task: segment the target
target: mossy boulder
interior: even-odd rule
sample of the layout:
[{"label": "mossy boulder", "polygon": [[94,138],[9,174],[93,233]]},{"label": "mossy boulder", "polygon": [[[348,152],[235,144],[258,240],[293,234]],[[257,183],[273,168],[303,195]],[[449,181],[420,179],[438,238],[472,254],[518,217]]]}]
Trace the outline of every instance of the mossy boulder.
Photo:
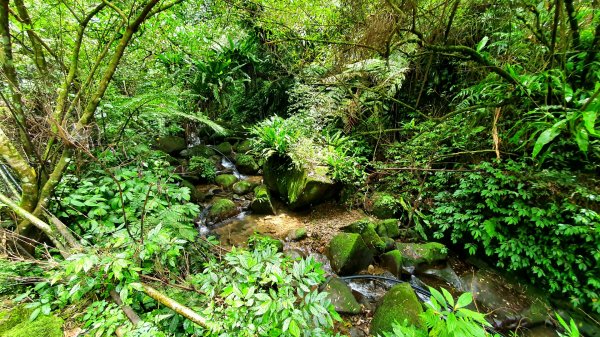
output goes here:
[{"label": "mossy boulder", "polygon": [[30,337],[34,336],[53,337],[63,337],[62,327],[63,325],[63,320],[53,315],[46,316],[42,315],[38,316],[34,321],[30,321],[29,318],[31,311],[26,309],[22,306],[17,306],[11,310],[0,313],[0,336],[5,337]]},{"label": "mossy boulder", "polygon": [[168,154],[181,151],[186,149],[187,145],[185,139],[181,137],[175,136],[167,136],[158,138],[156,144],[156,148]]},{"label": "mossy boulder", "polygon": [[355,233],[360,234],[368,247],[372,250],[374,254],[377,254],[393,249],[393,246],[386,242],[386,237],[379,234],[379,225],[367,218],[364,218],[342,228],[343,232]]},{"label": "mossy boulder", "polygon": [[232,153],[232,147],[231,143],[227,142],[223,142],[214,147],[217,151],[218,152],[224,155],[228,155]]},{"label": "mossy boulder", "polygon": [[274,215],[276,214],[275,209],[272,203],[271,199],[271,195],[266,185],[258,185],[254,190],[254,197],[250,205],[250,209],[257,214],[269,214]]},{"label": "mossy boulder", "polygon": [[252,148],[252,141],[250,140],[243,140],[237,144],[235,148],[236,152],[241,153],[245,153],[251,150]]},{"label": "mossy boulder", "polygon": [[404,266],[411,267],[415,267],[421,265],[430,265],[447,259],[447,248],[443,244],[435,242],[430,242],[425,244],[409,243],[397,243],[397,249],[402,253]]},{"label": "mossy boulder", "polygon": [[214,178],[216,183],[224,188],[229,188],[233,186],[238,180],[234,175],[228,174],[221,174],[223,175],[218,175]]},{"label": "mossy boulder", "polygon": [[234,202],[228,199],[221,198],[217,198],[212,204],[210,209],[208,213],[208,219],[215,223],[219,222],[234,216],[238,214],[239,210]]},{"label": "mossy boulder", "polygon": [[390,194],[386,193],[377,192],[372,195],[371,200],[370,213],[380,219],[384,219],[393,218],[396,213],[399,209],[399,204],[397,198]]},{"label": "mossy boulder", "polygon": [[241,180],[241,181],[236,182],[232,187],[233,192],[239,195],[243,195],[249,193],[255,185],[245,180]]},{"label": "mossy boulder", "polygon": [[334,306],[336,311],[339,313],[352,314],[359,314],[361,311],[361,307],[353,295],[352,291],[348,285],[343,281],[336,277],[332,277],[322,288],[322,292],[323,291],[327,292],[327,297]]},{"label": "mossy boulder", "polygon": [[235,161],[236,166],[239,172],[249,175],[256,174],[260,168],[252,156],[244,154],[240,154],[236,156]]},{"label": "mossy boulder", "polygon": [[401,276],[403,269],[403,257],[401,252],[397,250],[393,250],[386,253],[382,254],[380,258],[381,260],[380,264],[383,268],[391,273],[397,277]]},{"label": "mossy boulder", "polygon": [[397,219],[387,219],[379,221],[376,224],[376,230],[378,234],[382,237],[396,238],[401,235],[400,234],[399,224]]},{"label": "mossy boulder", "polygon": [[423,324],[418,316],[423,312],[423,308],[411,286],[409,283],[401,283],[394,286],[383,296],[379,305],[375,311],[371,325],[370,334],[375,336],[384,332],[390,332],[394,321],[401,323],[405,321],[420,328],[423,328]]},{"label": "mossy boulder", "polygon": [[201,145],[196,145],[186,149],[180,152],[180,156],[187,158],[196,157],[211,158],[211,157],[216,155],[216,152],[208,146],[200,144]]},{"label": "mossy boulder", "polygon": [[329,176],[329,169],[325,166],[316,166],[310,169],[302,168],[298,168],[292,164],[290,160],[275,155],[270,157],[265,163],[263,167],[264,180],[269,189],[277,193],[288,205],[292,209],[298,209],[321,202],[332,197],[337,192],[337,185]]},{"label": "mossy boulder", "polygon": [[338,275],[346,275],[353,274],[369,266],[373,259],[373,254],[359,234],[353,233],[340,233],[331,240],[329,246],[329,255],[332,268]]}]

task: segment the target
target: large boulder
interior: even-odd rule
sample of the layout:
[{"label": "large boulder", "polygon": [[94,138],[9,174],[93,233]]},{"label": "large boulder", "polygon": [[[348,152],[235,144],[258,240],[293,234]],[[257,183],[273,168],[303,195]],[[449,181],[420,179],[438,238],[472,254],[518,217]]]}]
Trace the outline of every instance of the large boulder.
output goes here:
[{"label": "large boulder", "polygon": [[239,210],[234,202],[228,199],[220,198],[216,198],[212,204],[210,209],[208,213],[208,218],[211,222],[216,223],[225,220],[238,214]]},{"label": "large boulder", "polygon": [[247,139],[236,144],[235,148],[236,152],[241,153],[245,153],[251,150],[252,148],[252,141]]},{"label": "large boulder", "polygon": [[239,195],[243,195],[249,193],[252,189],[254,186],[252,183],[245,180],[241,180],[241,181],[236,182],[232,187],[233,192]]},{"label": "large boulder", "polygon": [[406,319],[409,324],[424,328],[419,316],[423,311],[422,306],[409,283],[401,283],[394,286],[382,297],[381,302],[375,311],[371,325],[370,334],[375,336],[384,332],[391,332],[394,320],[402,324]]},{"label": "large boulder", "polygon": [[329,255],[333,271],[340,275],[346,275],[353,274],[369,266],[373,259],[373,254],[359,234],[351,233],[340,233],[331,240],[329,246]]},{"label": "large boulder", "polygon": [[422,244],[412,243],[397,243],[397,249],[402,253],[404,266],[409,268],[429,265],[446,260],[447,256],[447,249],[443,244],[435,242],[431,242]]},{"label": "large boulder", "polygon": [[244,154],[240,154],[236,156],[235,161],[236,166],[239,172],[243,174],[250,175],[256,174],[260,168],[252,156]]},{"label": "large boulder", "polygon": [[268,189],[265,185],[258,185],[254,190],[254,198],[251,203],[250,207],[253,212],[257,214],[270,214],[274,215],[276,213],[271,200],[271,196]]},{"label": "large boulder", "polygon": [[270,157],[265,163],[263,167],[264,181],[269,188],[274,191],[288,204],[291,209],[297,209],[321,202],[333,196],[337,189],[337,185],[328,175],[329,169],[325,166],[317,166],[310,169],[303,169],[295,167],[290,160],[275,155]]},{"label": "large boulder", "polygon": [[328,296],[327,297],[334,306],[336,311],[339,313],[354,314],[359,314],[361,311],[361,307],[353,295],[352,291],[348,285],[343,281],[336,277],[333,277],[323,286],[322,291],[327,292]]},{"label": "large boulder", "polygon": [[216,176],[215,181],[216,183],[224,188],[229,188],[233,186],[238,180],[234,175],[228,174],[224,174]]},{"label": "large boulder", "polygon": [[175,136],[164,136],[166,137],[161,137],[157,139],[156,146],[158,149],[168,154],[184,150],[187,146],[185,139],[181,137]]},{"label": "large boulder", "polygon": [[216,150],[223,155],[228,155],[232,153],[232,147],[231,143],[227,142],[222,142],[224,143],[221,143],[216,146],[215,147]]}]

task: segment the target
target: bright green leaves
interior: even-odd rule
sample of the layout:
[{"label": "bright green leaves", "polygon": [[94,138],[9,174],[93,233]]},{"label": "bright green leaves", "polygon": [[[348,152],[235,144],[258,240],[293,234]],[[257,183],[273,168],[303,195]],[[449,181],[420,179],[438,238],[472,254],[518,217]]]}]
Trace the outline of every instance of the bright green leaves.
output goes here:
[{"label": "bright green leaves", "polygon": [[472,293],[468,292],[464,293],[458,298],[455,308],[456,309],[458,309],[466,306],[472,303]]},{"label": "bright green leaves", "polygon": [[560,120],[554,124],[551,128],[547,129],[541,133],[536,142],[533,149],[532,156],[535,158],[546,144],[550,143],[553,140],[560,134],[566,123],[566,120]]},{"label": "bright green leaves", "polygon": [[334,320],[339,320],[339,316],[335,313],[325,294],[316,290],[316,286],[324,280],[323,272],[318,264],[311,259],[292,261],[284,258],[268,240],[253,238],[256,249],[252,251],[234,250],[225,256],[221,263],[212,262],[202,274],[195,275],[192,282],[208,295],[202,299],[207,302],[205,306],[212,309],[203,312],[217,323],[219,331],[240,332],[235,336],[275,336],[296,337],[321,336],[332,328]]}]

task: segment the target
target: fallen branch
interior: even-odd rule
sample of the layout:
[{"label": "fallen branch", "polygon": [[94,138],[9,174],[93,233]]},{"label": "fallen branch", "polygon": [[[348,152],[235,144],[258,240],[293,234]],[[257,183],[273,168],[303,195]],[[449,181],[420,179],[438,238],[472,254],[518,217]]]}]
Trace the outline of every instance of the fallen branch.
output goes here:
[{"label": "fallen branch", "polygon": [[142,287],[145,294],[159,302],[177,313],[197,324],[205,328],[209,329],[210,325],[208,321],[202,316],[197,313],[193,310],[183,305],[176,301],[161,293],[157,290],[146,284],[142,283]]},{"label": "fallen branch", "polygon": [[114,302],[118,305],[128,318],[135,327],[141,320],[140,318],[130,306],[124,304],[121,299],[119,295],[115,290],[111,290],[110,295]]}]

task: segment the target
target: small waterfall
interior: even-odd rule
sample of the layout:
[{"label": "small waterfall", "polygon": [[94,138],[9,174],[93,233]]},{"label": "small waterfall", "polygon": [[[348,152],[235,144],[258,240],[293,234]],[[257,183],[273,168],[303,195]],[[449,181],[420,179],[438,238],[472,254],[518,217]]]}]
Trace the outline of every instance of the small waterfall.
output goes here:
[{"label": "small waterfall", "polygon": [[225,156],[223,156],[221,161],[221,165],[227,169],[228,169],[232,170],[232,174],[239,180],[244,180],[248,177],[240,173],[234,163]]}]

